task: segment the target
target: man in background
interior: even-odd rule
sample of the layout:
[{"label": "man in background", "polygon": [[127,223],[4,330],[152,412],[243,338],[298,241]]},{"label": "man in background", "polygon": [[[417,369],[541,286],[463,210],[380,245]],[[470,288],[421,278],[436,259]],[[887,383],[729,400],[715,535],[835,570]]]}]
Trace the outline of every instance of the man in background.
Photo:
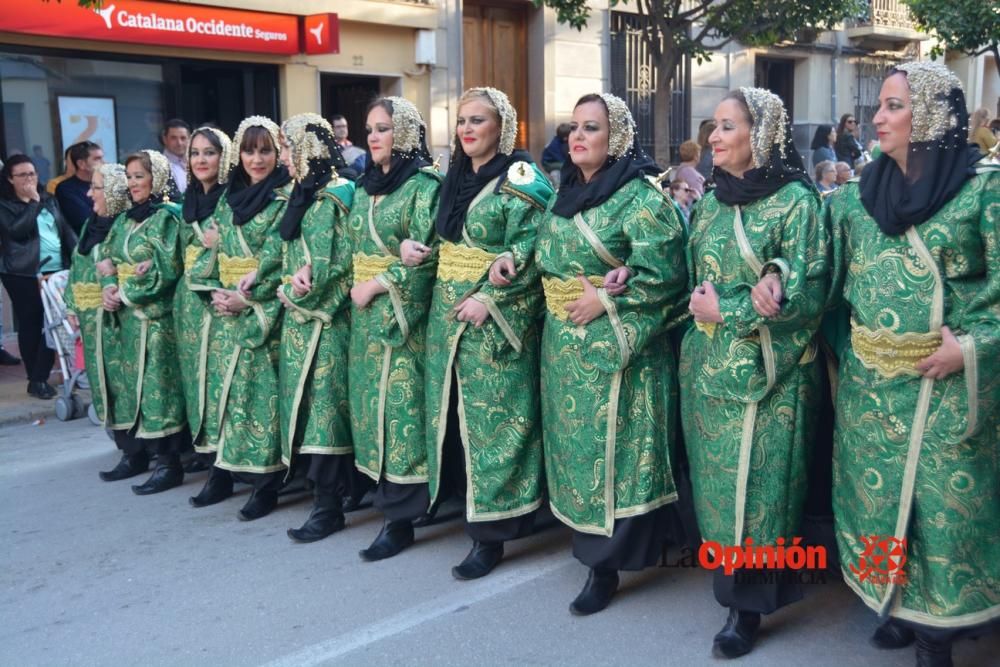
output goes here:
[{"label": "man in background", "polygon": [[90,188],[93,173],[103,164],[103,149],[97,144],[87,140],[73,145],[68,151],[69,161],[73,164],[75,171],[74,175],[62,181],[57,187],[55,193],[60,209],[77,236],[80,235],[83,225],[92,213],[93,201],[87,194]]},{"label": "man in background", "polygon": [[365,155],[365,151],[362,149],[353,145],[349,138],[349,129],[347,119],[342,115],[332,115],[331,124],[333,128],[336,141],[341,148],[341,152],[347,165],[353,165],[360,157]]},{"label": "man in background", "polygon": [[187,185],[187,174],[186,159],[191,130],[190,125],[183,120],[175,118],[167,121],[161,132],[160,139],[163,146],[163,154],[169,162],[172,176],[179,194],[183,194]]}]

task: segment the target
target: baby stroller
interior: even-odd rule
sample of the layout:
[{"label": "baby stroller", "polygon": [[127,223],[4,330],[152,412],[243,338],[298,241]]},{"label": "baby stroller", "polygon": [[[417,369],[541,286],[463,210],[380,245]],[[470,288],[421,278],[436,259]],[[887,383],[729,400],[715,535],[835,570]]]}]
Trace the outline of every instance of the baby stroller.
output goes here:
[{"label": "baby stroller", "polygon": [[[69,271],[61,271],[47,275],[39,275],[40,292],[44,313],[44,332],[47,346],[54,350],[58,359],[63,380],[61,391],[55,402],[55,410],[57,418],[62,421],[79,418],[88,413],[88,407],[80,396],[74,393],[84,372],[75,368],[74,359],[75,341],[80,336],[67,319],[67,310],[62,295],[68,280]],[[89,419],[96,424],[96,415],[91,406]]]}]

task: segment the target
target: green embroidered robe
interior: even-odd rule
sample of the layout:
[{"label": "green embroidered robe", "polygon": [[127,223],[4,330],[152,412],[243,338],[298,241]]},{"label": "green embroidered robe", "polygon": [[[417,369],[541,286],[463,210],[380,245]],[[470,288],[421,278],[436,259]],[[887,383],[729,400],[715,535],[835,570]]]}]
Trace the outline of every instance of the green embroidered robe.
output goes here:
[{"label": "green embroidered robe", "polygon": [[[351,244],[345,221],[354,195],[354,184],[345,178],[330,183],[319,195],[302,218],[300,236],[292,241],[284,241],[276,233],[269,242],[279,248],[265,252],[260,274],[270,274],[274,267],[280,272],[283,292],[293,306],[285,311],[281,327],[279,373],[282,463],[289,466],[295,453],[322,454],[350,454],[353,450],[351,439],[347,384],[348,343],[350,334],[350,292]],[[292,275],[306,264],[311,265],[312,289],[301,297],[294,296],[290,282]],[[281,261],[280,267],[267,266],[270,261]]]},{"label": "green embroidered robe", "polygon": [[[84,355],[87,376],[89,381],[93,407],[98,417],[102,422],[107,423],[107,414],[106,409],[108,405],[107,388],[104,370],[104,321],[106,317],[110,319],[110,315],[103,310],[101,288],[95,264],[100,260],[100,244],[96,244],[86,256],[74,249],[67,288],[63,296],[67,311],[74,314],[78,320]],[[81,232],[81,237],[85,236],[89,219]]]},{"label": "green embroidered robe", "polygon": [[[850,182],[829,198],[828,217],[838,244],[838,279],[833,293],[850,311],[851,335],[841,360],[834,462],[834,513],[844,580],[872,609],[925,625],[944,628],[973,625],[1000,617],[1000,347],[1000,169],[981,164],[981,172],[930,219],[898,236],[885,236],[861,204],[858,185]],[[925,379],[916,372],[912,363],[938,349],[940,326],[947,325],[961,342],[965,369],[942,379]],[[865,538],[880,541],[890,538],[907,541],[902,581],[864,568]]]},{"label": "green embroidered robe", "polygon": [[[790,539],[798,534],[805,496],[807,459],[820,394],[815,338],[829,287],[829,237],[820,217],[820,199],[813,189],[793,182],[769,196],[739,208],[724,205],[710,193],[699,203],[691,220],[688,264],[691,289],[708,280],[718,292],[723,325],[695,324],[683,339],[680,369],[683,428],[690,465],[695,509],[703,539],[726,545],[742,545],[747,537],[757,545],[774,545],[779,537]],[[761,275],[772,269],[779,272],[785,293],[780,314],[771,320],[760,317],[752,307],[750,291]],[[736,224],[741,210],[742,225]]]},{"label": "green embroidered robe", "polygon": [[379,281],[389,292],[376,296],[366,308],[352,307],[349,365],[350,408],[356,467],[375,481],[384,478],[397,483],[419,483],[427,481],[427,451],[425,439],[424,357],[427,319],[437,264],[435,256],[414,267],[404,266],[398,258],[401,241],[411,239],[431,247],[441,178],[434,168],[424,168],[387,196],[371,197],[361,187],[357,191],[348,224],[356,260],[354,267],[355,283],[373,278]]},{"label": "green embroidered robe", "polygon": [[[216,440],[207,444],[217,449],[216,466],[235,472],[265,473],[283,470],[279,413],[278,364],[283,306],[275,294],[281,279],[280,270],[259,271],[261,267],[281,267],[280,244],[267,242],[278,234],[278,226],[290,192],[290,185],[277,191],[277,197],[243,225],[234,225],[232,209],[224,204],[216,210],[220,230],[219,253],[219,281],[225,289],[236,289],[239,279],[249,271],[259,270],[248,300],[250,306],[237,315],[215,318],[221,326],[219,361],[223,364],[219,376],[210,367],[208,372],[209,394],[215,394],[211,384],[220,377],[219,402],[215,412],[208,411],[205,427],[209,436],[214,430]],[[276,258],[265,253],[279,253]],[[218,421],[217,431],[213,422]]]},{"label": "green embroidered robe", "polygon": [[[181,384],[173,319],[174,290],[181,275],[182,267],[178,241],[179,224],[176,205],[163,204],[143,222],[132,221],[125,213],[118,217],[101,246],[101,259],[110,258],[117,268],[117,276],[101,277],[102,286],[117,284],[123,305],[115,314],[118,330],[114,336],[116,350],[110,354],[107,339],[104,346],[105,376],[108,380],[111,410],[108,427],[114,430],[134,429],[137,438],[159,438],[179,432],[186,427],[185,405]],[[144,275],[135,275],[135,266],[146,261],[152,262]]]},{"label": "green embroidered robe", "polygon": [[[612,536],[616,519],[644,514],[677,499],[669,458],[673,443],[677,395],[676,362],[668,336],[668,325],[686,318],[687,276],[684,251],[685,233],[683,223],[670,199],[644,178],[636,178],[624,185],[605,202],[568,220],[549,210],[540,228],[536,253],[537,263],[544,276],[547,308],[542,336],[541,389],[546,471],[551,508],[556,517],[577,531]],[[584,295],[577,276],[590,276],[600,286],[608,270],[625,264],[632,272],[626,293],[612,298],[601,287],[597,290],[607,313],[581,327],[564,317],[565,304]],[[570,288],[564,298],[558,300],[560,284]]]},{"label": "green embroidered robe", "polygon": [[218,401],[217,393],[209,402],[207,378],[210,355],[218,353],[218,336],[212,337],[215,315],[211,303],[211,289],[218,287],[216,265],[217,249],[205,247],[204,230],[214,222],[214,216],[190,224],[180,219],[179,240],[184,268],[184,275],[175,292],[174,315],[178,353],[189,428],[197,450],[204,451],[202,430],[206,405]]},{"label": "green embroidered robe", "polygon": [[[438,251],[453,248],[456,261],[447,263],[441,254],[428,318],[425,378],[428,470],[431,499],[435,502],[440,486],[441,459],[452,387],[452,373],[457,374],[459,427],[465,451],[467,480],[466,517],[468,521],[489,521],[524,515],[538,508],[542,500],[542,449],[538,382],[539,310],[541,303],[539,276],[533,257],[538,225],[552,190],[547,179],[534,165],[523,164],[530,181],[520,186],[503,177],[498,194],[496,181],[489,183],[469,206],[461,240],[452,246],[441,244]],[[497,288],[488,283],[488,270],[493,258],[503,253],[512,255],[517,274],[509,287]],[[491,316],[478,328],[454,318],[453,308],[470,295],[488,307]]]}]

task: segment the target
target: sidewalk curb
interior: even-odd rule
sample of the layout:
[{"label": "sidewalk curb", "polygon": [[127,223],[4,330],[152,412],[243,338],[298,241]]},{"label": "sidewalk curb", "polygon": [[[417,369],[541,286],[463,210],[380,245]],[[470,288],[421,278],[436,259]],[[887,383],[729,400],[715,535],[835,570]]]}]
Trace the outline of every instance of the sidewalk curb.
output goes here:
[{"label": "sidewalk curb", "polygon": [[[5,415],[0,415],[0,427],[20,425],[32,422],[40,418],[49,419],[56,419],[54,404],[49,403],[17,414]],[[87,419],[85,417],[80,419]]]}]

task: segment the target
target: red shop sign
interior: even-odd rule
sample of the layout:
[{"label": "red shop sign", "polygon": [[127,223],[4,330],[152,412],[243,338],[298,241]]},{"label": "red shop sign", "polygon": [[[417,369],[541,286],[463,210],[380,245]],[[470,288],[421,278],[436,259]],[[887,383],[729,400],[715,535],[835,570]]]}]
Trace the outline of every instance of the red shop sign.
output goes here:
[{"label": "red shop sign", "polygon": [[106,0],[100,10],[82,8],[73,0],[60,2],[36,0],[0,0],[0,31],[93,40],[286,55],[300,53],[299,24],[298,17],[293,15],[237,10],[186,4],[128,0]]},{"label": "red shop sign", "polygon": [[327,13],[323,14],[304,16],[304,35],[305,53],[309,55],[328,54],[339,54],[339,22],[338,15],[334,13]]}]

